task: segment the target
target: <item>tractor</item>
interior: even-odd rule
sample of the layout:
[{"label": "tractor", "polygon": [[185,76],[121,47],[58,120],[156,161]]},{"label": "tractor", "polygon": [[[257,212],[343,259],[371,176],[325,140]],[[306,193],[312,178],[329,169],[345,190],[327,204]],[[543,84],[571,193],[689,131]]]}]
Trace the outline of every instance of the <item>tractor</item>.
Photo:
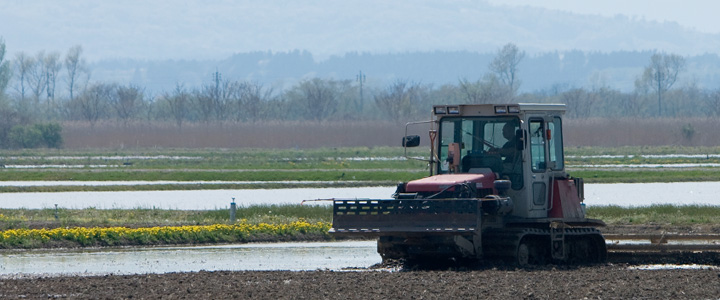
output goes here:
[{"label": "tractor", "polygon": [[429,125],[430,156],[425,158],[431,171],[428,177],[399,184],[391,199],[333,199],[333,223],[330,233],[336,236],[366,238],[377,238],[377,250],[383,259],[434,260],[440,259],[509,260],[521,266],[555,263],[579,264],[604,262],[608,256],[605,240],[598,228],[606,225],[601,220],[585,218],[583,180],[572,177],[566,173],[563,148],[563,115],[566,109],[563,104],[522,104],[490,104],[434,105],[430,121],[407,123],[402,143],[407,157],[407,148],[420,146],[420,135],[406,135],[410,126]]}]

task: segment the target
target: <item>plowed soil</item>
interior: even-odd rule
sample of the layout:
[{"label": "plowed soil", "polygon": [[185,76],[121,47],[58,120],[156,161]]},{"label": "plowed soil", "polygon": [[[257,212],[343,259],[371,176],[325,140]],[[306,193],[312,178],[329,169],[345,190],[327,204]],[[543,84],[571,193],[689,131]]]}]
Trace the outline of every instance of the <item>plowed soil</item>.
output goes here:
[{"label": "plowed soil", "polygon": [[605,265],[562,269],[509,270],[493,269],[466,271],[425,271],[391,272],[378,271],[348,272],[315,271],[311,272],[207,272],[152,275],[48,278],[0,280],[0,298],[23,299],[71,298],[100,299],[162,298],[167,299],[631,299],[635,298],[652,299],[718,299],[720,295],[720,272],[716,269],[688,270],[632,270],[620,265]]}]

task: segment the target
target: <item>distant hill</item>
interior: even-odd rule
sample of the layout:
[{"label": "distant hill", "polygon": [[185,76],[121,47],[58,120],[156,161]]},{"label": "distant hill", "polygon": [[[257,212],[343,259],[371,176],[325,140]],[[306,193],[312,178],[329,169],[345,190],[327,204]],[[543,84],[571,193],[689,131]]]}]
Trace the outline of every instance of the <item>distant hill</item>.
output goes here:
[{"label": "distant hill", "polygon": [[[197,87],[211,82],[213,73],[217,71],[226,80],[247,80],[261,83],[278,91],[292,86],[302,79],[315,77],[354,81],[361,70],[366,77],[366,86],[382,88],[396,80],[407,80],[437,86],[445,84],[457,84],[460,79],[477,80],[489,71],[487,67],[496,53],[450,52],[437,51],[390,54],[349,53],[342,56],[335,56],[320,62],[314,61],[310,52],[296,51],[284,53],[256,52],[237,54],[222,60],[186,61],[165,60],[151,61],[121,60],[105,60],[91,65],[92,80],[124,83],[131,82],[144,87],[152,93],[171,90],[178,82],[188,87]],[[519,78],[522,82],[520,92],[532,92],[558,90],[581,87],[589,89],[607,87],[631,92],[636,78],[641,75],[653,51],[627,51],[607,53],[576,51],[552,52],[527,56],[519,65]],[[676,87],[693,84],[706,89],[720,89],[720,57],[714,53],[687,57],[687,68],[681,75]]]},{"label": "distant hill", "polygon": [[0,34],[5,40],[10,58],[20,50],[33,54],[39,50],[64,52],[74,45],[83,45],[85,57],[91,62],[92,80],[137,83],[156,93],[171,88],[179,82],[193,87],[212,80],[211,74],[217,70],[225,79],[258,81],[282,90],[303,78],[318,77],[353,80],[360,70],[367,75],[368,85],[382,86],[395,79],[404,79],[438,85],[457,82],[460,78],[476,80],[482,77],[496,50],[509,42],[514,43],[528,54],[520,66],[521,91],[534,91],[562,87],[589,87],[605,85],[629,91],[653,51],[677,53],[688,57],[688,67],[679,84],[695,83],[708,88],[717,88],[720,77],[718,58],[720,34],[701,33],[672,22],[661,23],[622,16],[583,15],[532,7],[496,6],[483,1],[460,0],[438,1],[427,0],[407,1],[366,0],[360,1],[221,1],[199,0],[182,1],[162,0],[93,1],[89,0],[69,1],[38,0],[34,1],[0,1]]}]

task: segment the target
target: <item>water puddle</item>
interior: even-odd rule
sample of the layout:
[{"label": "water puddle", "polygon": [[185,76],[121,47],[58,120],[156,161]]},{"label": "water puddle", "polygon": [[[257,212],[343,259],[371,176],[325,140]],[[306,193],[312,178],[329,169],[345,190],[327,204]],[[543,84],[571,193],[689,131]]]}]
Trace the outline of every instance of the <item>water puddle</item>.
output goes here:
[{"label": "water puddle", "polygon": [[381,262],[381,258],[376,251],[376,241],[349,241],[345,242],[248,244],[209,246],[135,248],[118,249],[0,252],[0,278],[14,278],[32,276],[47,276],[78,275],[82,276],[112,274],[134,274],[207,271],[248,271],[291,270],[289,271],[363,269]]}]

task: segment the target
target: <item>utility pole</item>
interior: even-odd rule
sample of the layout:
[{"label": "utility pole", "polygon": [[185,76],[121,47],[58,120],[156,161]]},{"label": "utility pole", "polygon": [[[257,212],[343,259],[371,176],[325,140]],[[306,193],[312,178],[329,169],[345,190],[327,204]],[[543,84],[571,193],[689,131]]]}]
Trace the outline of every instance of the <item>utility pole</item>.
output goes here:
[{"label": "utility pole", "polygon": [[360,70],[357,76],[356,77],[356,81],[359,82],[360,92],[360,99],[359,104],[356,104],[356,108],[358,111],[358,113],[362,112],[363,108],[364,99],[363,96],[363,85],[366,80],[366,75]]}]

